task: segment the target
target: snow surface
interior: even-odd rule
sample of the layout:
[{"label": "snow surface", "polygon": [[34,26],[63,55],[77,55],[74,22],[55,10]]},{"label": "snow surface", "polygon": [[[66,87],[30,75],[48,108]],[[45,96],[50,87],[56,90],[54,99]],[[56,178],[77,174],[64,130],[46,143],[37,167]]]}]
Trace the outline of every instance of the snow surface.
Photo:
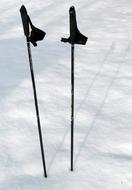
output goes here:
[{"label": "snow surface", "polygon": [[[0,112],[0,190],[98,190],[132,190],[132,40],[132,0],[84,0],[80,1],[76,0],[50,0],[46,1],[40,0],[0,0],[0,103],[1,107]],[[37,48],[32,47],[32,51],[41,118],[45,149],[48,176],[47,180],[43,178],[43,174],[35,113],[28,61],[26,45],[20,18],[19,9],[22,4],[25,4],[34,24],[47,32],[47,34],[44,41],[39,43]],[[68,37],[69,33],[69,21],[68,10],[71,5],[75,5],[77,13],[78,25],[81,32],[90,38],[86,46],[76,46],[75,69],[75,156],[74,158],[75,168],[74,172],[70,172],[70,45],[61,43],[60,37]]]}]

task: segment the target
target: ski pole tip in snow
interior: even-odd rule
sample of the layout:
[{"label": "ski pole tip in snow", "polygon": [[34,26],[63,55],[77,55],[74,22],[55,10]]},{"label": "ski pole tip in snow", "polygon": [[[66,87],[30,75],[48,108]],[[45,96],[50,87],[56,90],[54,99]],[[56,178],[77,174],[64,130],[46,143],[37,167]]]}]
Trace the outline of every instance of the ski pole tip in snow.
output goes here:
[{"label": "ski pole tip in snow", "polygon": [[48,173],[44,174],[44,178],[47,178],[48,177],[47,174]]}]

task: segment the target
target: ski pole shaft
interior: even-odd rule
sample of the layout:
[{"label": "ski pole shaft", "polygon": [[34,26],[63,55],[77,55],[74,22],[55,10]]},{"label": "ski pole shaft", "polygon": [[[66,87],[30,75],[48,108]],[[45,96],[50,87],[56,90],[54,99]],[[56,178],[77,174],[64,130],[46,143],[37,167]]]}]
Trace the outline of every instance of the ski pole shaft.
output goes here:
[{"label": "ski pole shaft", "polygon": [[38,127],[38,131],[39,135],[40,144],[42,159],[44,173],[44,177],[47,177],[46,165],[45,160],[44,150],[43,141],[41,127],[40,121],[39,110],[37,96],[36,87],[34,73],[32,59],[30,44],[30,43],[27,38],[27,46],[29,61],[31,75],[33,90],[34,98],[36,113]]},{"label": "ski pole shaft", "polygon": [[74,45],[71,45],[71,171],[73,171],[73,164],[74,150]]}]

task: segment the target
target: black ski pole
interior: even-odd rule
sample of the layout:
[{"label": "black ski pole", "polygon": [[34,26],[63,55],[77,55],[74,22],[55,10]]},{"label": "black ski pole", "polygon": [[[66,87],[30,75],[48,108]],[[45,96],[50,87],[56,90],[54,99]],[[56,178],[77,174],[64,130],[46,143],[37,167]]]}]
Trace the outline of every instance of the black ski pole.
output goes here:
[{"label": "black ski pole", "polygon": [[36,116],[37,120],[38,128],[40,143],[42,158],[43,167],[44,171],[44,176],[47,177],[46,166],[45,162],[44,149],[42,135],[40,120],[39,112],[38,103],[37,97],[36,86],[35,82],[34,73],[32,61],[32,57],[31,52],[30,43],[31,42],[27,41],[27,45],[29,60],[30,68],[32,83],[34,96],[35,106],[36,112]]},{"label": "black ski pole", "polygon": [[73,171],[73,159],[74,145],[74,45],[71,45],[71,171]]},{"label": "black ski pole", "polygon": [[[39,110],[37,96],[35,80],[34,73],[32,58],[30,43],[31,41],[35,47],[37,45],[36,42],[43,39],[45,35],[45,32],[42,31],[33,26],[29,16],[28,15],[25,7],[23,5],[20,9],[21,16],[23,25],[24,33],[26,37],[27,46],[29,61],[30,70],[32,83],[33,88],[34,100],[35,104],[36,114],[38,129],[40,144],[42,159],[44,173],[44,177],[47,177],[46,165],[45,161],[44,148],[42,134],[40,120]],[[30,36],[29,23],[32,30]]]},{"label": "black ski pole", "polygon": [[76,14],[74,6],[71,6],[69,10],[70,20],[70,37],[68,38],[62,38],[61,41],[63,42],[67,42],[71,44],[71,171],[75,170],[74,169],[74,44],[85,45],[87,41],[87,37],[81,34],[77,27]]}]

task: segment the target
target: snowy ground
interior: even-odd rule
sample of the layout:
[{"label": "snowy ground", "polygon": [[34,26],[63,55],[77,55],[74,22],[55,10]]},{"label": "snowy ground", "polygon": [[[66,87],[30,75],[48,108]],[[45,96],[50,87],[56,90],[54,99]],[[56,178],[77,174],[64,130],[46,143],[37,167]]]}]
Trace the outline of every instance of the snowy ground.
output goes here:
[{"label": "snowy ground", "polygon": [[[76,0],[50,0],[46,1],[40,0],[1,0],[0,5],[0,103],[1,107],[0,112],[0,189],[3,190],[101,190],[132,190],[132,40],[132,0],[84,0],[80,1]],[[22,4],[26,6],[34,24],[46,31],[47,35],[44,41],[39,43],[37,48],[32,47],[32,51],[35,71],[42,126],[44,139],[48,178],[44,179],[42,170],[41,159],[33,99],[26,46],[20,18],[19,9]],[[61,43],[59,38],[68,36],[69,30],[69,24],[68,10],[71,5],[76,5],[78,23],[80,31],[90,38],[86,46],[76,46],[75,85],[75,111],[75,171],[71,174],[70,169],[70,127],[70,45]]]}]

